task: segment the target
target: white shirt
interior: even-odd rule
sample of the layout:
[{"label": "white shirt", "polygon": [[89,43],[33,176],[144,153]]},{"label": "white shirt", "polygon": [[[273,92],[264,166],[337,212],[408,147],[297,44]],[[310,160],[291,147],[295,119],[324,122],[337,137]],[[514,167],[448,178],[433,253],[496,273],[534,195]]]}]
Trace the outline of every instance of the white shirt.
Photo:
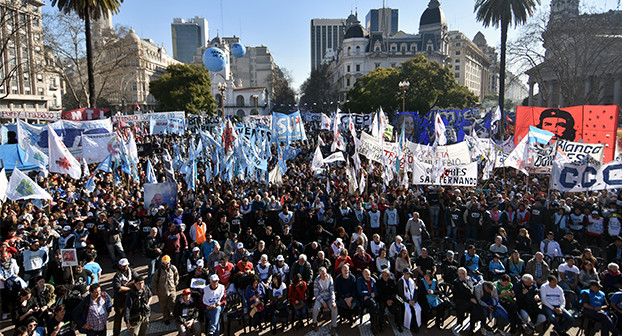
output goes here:
[{"label": "white shirt", "polygon": [[577,266],[572,265],[572,269],[567,263],[563,263],[565,264],[561,264],[558,268],[559,276],[559,280],[561,283],[562,279],[562,273],[564,273],[564,276],[568,282],[572,283],[575,281],[573,273],[579,275],[580,271]]},{"label": "white shirt", "polygon": [[548,282],[541,286],[540,291],[540,295],[543,305],[547,306],[548,308],[553,309],[556,307],[565,307],[565,299],[563,290],[558,284],[555,288],[551,288]]},{"label": "white shirt", "polygon": [[203,297],[202,302],[203,300],[204,305],[209,306],[217,303],[221,301],[225,293],[225,286],[219,283],[216,289],[214,291],[209,285],[204,288]]}]

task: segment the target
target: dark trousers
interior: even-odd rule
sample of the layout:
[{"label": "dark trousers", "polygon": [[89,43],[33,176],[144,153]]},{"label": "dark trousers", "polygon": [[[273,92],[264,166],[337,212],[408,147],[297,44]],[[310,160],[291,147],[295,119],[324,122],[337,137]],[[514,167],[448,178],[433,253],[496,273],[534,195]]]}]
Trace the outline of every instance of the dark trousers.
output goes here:
[{"label": "dark trousers", "polygon": [[379,306],[375,299],[370,297],[367,298],[362,301],[362,306],[367,309],[370,315],[371,326],[373,330],[374,329],[378,328],[379,324]]},{"label": "dark trousers", "polygon": [[466,313],[469,312],[470,314],[470,321],[469,330],[473,330],[473,326],[474,327],[478,321],[479,322],[485,323],[485,314],[482,306],[474,304],[470,302],[456,302],[456,317],[458,323],[462,324],[466,317]]},{"label": "dark trousers", "polygon": [[391,306],[387,306],[385,302],[380,301],[379,304],[380,317],[384,322],[385,318],[384,312],[386,307],[388,309],[390,313],[394,315],[395,317],[396,324],[400,325],[403,324],[404,316],[404,304],[399,302],[395,300],[393,300],[393,302]]},{"label": "dark trousers", "polygon": [[516,304],[508,302],[502,301],[501,300],[501,304],[508,314],[510,322],[510,332],[513,333],[517,330],[520,319],[518,313],[518,308]]},{"label": "dark trousers", "polygon": [[105,329],[100,331],[88,330],[86,331],[86,335],[89,336],[106,336],[107,334],[107,330]]},{"label": "dark trousers", "polygon": [[620,331],[616,327],[612,320],[609,316],[605,311],[600,311],[584,310],[584,315],[596,321],[601,323],[601,336],[607,336],[611,333],[614,335],[620,335]]}]

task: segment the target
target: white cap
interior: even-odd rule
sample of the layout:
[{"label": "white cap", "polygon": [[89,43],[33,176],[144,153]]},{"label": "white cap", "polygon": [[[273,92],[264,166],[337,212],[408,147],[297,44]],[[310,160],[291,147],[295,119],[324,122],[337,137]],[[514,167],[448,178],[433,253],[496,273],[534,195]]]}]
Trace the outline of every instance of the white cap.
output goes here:
[{"label": "white cap", "polygon": [[165,207],[161,205],[156,209],[161,210],[165,210]]},{"label": "white cap", "polygon": [[69,226],[64,226],[63,229],[63,231],[71,231],[71,227]]},{"label": "white cap", "polygon": [[197,267],[202,267],[204,266],[204,262],[203,259],[198,259],[196,263]]},{"label": "white cap", "polygon": [[94,216],[93,212],[89,212],[88,211],[87,216],[90,217]]},{"label": "white cap", "polygon": [[121,259],[120,259],[118,263],[120,267],[121,266],[128,266],[129,264],[129,262],[127,258],[123,258]]},{"label": "white cap", "polygon": [[25,229],[25,226],[20,224],[17,228],[18,230]]},{"label": "white cap", "polygon": [[342,239],[340,238],[336,238],[336,240],[334,240],[338,243],[342,243]]},{"label": "white cap", "polygon": [[214,274],[212,274],[209,279],[211,280],[209,281],[219,281],[219,279],[218,275]]},{"label": "white cap", "polygon": [[284,261],[284,257],[282,255],[278,255],[276,258],[277,261]]},{"label": "white cap", "polygon": [[243,243],[239,242],[238,244],[237,242],[237,248],[239,249],[244,248],[244,247]]},{"label": "white cap", "polygon": [[199,247],[197,247],[195,246],[192,250],[192,252],[200,252],[200,251]]}]

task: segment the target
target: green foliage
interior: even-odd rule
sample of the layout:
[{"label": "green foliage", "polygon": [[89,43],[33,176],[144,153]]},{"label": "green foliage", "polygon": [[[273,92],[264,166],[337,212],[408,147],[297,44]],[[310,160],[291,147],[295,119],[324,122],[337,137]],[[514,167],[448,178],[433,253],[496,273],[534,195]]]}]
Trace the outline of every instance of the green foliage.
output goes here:
[{"label": "green foliage", "polygon": [[277,67],[272,72],[270,79],[270,83],[272,94],[273,111],[281,112],[288,111],[296,103],[295,98],[295,91],[291,87],[290,83],[292,82],[291,75],[288,70]]},{"label": "green foliage", "polygon": [[188,113],[199,114],[202,110],[209,114],[215,114],[214,110],[215,100],[211,93],[211,82],[209,76],[209,71],[204,67],[200,65],[189,64],[177,64],[168,66],[165,74],[159,78],[150,82],[150,93],[158,100],[160,109],[171,111],[177,110],[184,111]]},{"label": "green foliage", "polygon": [[314,112],[329,112],[326,107],[331,102],[338,102],[338,95],[335,89],[331,89],[331,83],[330,74],[328,71],[328,65],[322,63],[318,68],[312,71],[309,78],[306,79],[301,85],[300,89],[302,96],[300,100],[301,105],[305,104],[305,103],[312,107]]},{"label": "green foliage", "polygon": [[83,21],[87,17],[93,20],[96,20],[102,17],[106,18],[111,14],[118,14],[121,4],[124,0],[52,0],[51,3],[52,7],[56,7],[65,13],[76,12]]},{"label": "green foliage", "polygon": [[405,110],[410,111],[427,112],[435,106],[461,108],[475,105],[478,99],[467,87],[457,84],[450,69],[442,66],[436,62],[430,62],[422,55],[418,55],[396,68],[378,68],[359,79],[349,93],[349,102],[345,104],[344,109],[359,113],[366,113],[374,111],[381,107],[390,113],[402,109],[402,94],[398,86],[400,81],[409,81],[410,85],[405,94]]}]

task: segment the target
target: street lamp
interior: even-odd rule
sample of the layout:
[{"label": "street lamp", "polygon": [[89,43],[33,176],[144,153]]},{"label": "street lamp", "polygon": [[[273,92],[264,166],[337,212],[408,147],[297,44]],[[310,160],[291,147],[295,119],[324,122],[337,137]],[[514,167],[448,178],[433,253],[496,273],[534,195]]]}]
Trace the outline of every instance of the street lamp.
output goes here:
[{"label": "street lamp", "polygon": [[225,113],[224,106],[225,100],[226,98],[224,94],[227,89],[227,87],[226,83],[218,83],[218,84],[217,88],[221,95],[221,100],[222,118],[224,121],[225,117]]},{"label": "street lamp", "polygon": [[400,90],[402,94],[402,112],[406,111],[405,110],[405,95],[410,85],[410,82],[408,81],[400,81],[398,85]]}]

